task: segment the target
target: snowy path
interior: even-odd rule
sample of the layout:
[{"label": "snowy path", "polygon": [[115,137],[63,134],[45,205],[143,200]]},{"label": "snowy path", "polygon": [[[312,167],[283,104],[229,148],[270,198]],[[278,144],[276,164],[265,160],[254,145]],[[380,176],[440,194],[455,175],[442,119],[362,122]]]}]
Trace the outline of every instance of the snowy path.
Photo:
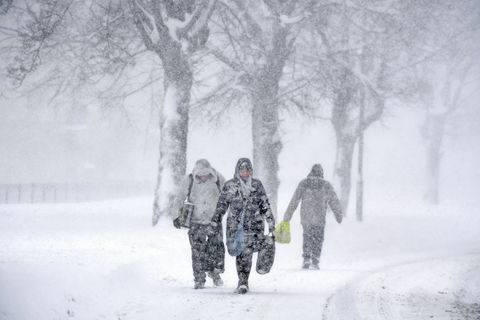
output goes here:
[{"label": "snowy path", "polygon": [[[233,257],[226,256],[225,287],[215,288],[207,279],[207,289],[193,291],[189,247],[185,230],[175,230],[169,221],[163,219],[155,229],[149,225],[150,199],[133,199],[108,202],[73,204],[0,206],[0,320],[61,319],[234,319],[339,319],[428,319],[423,315],[434,315],[436,319],[474,319],[475,303],[480,300],[479,256],[465,254],[480,251],[479,219],[473,220],[469,217],[405,217],[373,217],[361,225],[349,220],[340,226],[329,220],[320,271],[301,271],[301,228],[295,219],[292,224],[292,244],[277,246],[276,261],[271,273],[262,276],[252,272],[250,281],[251,291],[246,296],[235,295],[236,277]],[[431,260],[436,257],[444,257],[440,260]]]},{"label": "snowy path", "polygon": [[323,316],[324,320],[400,319],[446,319],[480,319],[480,302],[479,298],[480,278],[480,254],[471,254],[455,257],[448,257],[411,262],[383,268],[379,270],[368,272],[357,277],[346,286],[338,290],[328,299]]}]

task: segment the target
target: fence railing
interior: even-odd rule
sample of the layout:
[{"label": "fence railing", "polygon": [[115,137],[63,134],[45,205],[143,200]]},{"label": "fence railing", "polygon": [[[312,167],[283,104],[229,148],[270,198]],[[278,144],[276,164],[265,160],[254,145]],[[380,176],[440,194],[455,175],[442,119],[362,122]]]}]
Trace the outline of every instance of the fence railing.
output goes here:
[{"label": "fence railing", "polygon": [[154,186],[149,182],[110,181],[112,182],[90,183],[33,183],[27,184],[23,183],[15,184],[0,184],[0,203],[8,204],[9,203],[26,203],[59,202],[70,202],[93,201],[147,195],[153,194]]}]

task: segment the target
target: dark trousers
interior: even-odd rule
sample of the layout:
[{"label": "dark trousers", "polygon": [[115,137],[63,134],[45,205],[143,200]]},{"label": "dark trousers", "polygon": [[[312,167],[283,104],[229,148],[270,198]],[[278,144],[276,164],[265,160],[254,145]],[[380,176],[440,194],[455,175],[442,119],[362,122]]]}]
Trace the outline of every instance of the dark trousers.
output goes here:
[{"label": "dark trousers", "polygon": [[239,281],[239,285],[248,285],[248,280],[251,269],[252,264],[253,250],[251,247],[247,247],[240,255],[236,257],[236,263],[237,273]]},{"label": "dark trousers", "polygon": [[205,282],[206,272],[213,272],[220,273],[224,272],[225,248],[223,242],[222,226],[220,225],[215,235],[210,237],[207,236],[208,227],[207,225],[197,224],[192,224],[188,232],[192,255],[192,267],[195,282]]},{"label": "dark trousers", "polygon": [[324,232],[325,226],[303,226],[303,257],[306,261],[311,259],[313,264],[318,264],[320,257],[322,249],[324,238]]},{"label": "dark trousers", "polygon": [[261,236],[255,235],[251,236],[247,236],[247,245],[243,252],[238,256],[236,258],[236,266],[239,283],[239,285],[248,285],[249,274],[251,270],[252,264],[253,253],[259,251],[261,246],[262,240]]}]

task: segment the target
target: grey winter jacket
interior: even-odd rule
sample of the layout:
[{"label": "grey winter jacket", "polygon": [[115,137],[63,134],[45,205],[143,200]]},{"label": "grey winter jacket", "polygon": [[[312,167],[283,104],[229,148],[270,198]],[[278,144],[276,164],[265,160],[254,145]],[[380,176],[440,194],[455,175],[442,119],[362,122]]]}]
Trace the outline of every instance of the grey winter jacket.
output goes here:
[{"label": "grey winter jacket", "polygon": [[[201,224],[209,224],[211,221],[215,211],[221,188],[223,187],[225,180],[223,176],[214,169],[213,169],[208,161],[204,159],[201,159],[196,162],[192,174],[186,175],[181,183],[174,201],[174,210],[171,217],[174,219],[178,217],[182,206],[187,196],[192,177],[193,181],[189,199],[194,205],[194,209],[191,222]],[[204,183],[199,177],[199,176],[207,175],[210,177]]]},{"label": "grey winter jacket", "polygon": [[323,179],[323,169],[320,164],[315,164],[306,179],[302,180],[299,184],[293,196],[285,213],[284,218],[285,221],[290,221],[294,212],[301,200],[302,203],[300,213],[302,226],[325,226],[326,213],[329,206],[333,212],[338,223],[341,223],[342,219],[342,211],[340,203],[336,194],[331,184],[327,181]]},{"label": "grey winter jacket", "polygon": [[246,235],[262,238],[264,234],[265,220],[272,229],[275,224],[274,217],[270,207],[269,201],[261,181],[251,177],[245,184],[239,176],[239,168],[242,163],[247,163],[251,172],[252,168],[250,160],[246,158],[240,158],[237,163],[234,178],[226,182],[223,188],[219,198],[215,214],[212,220],[215,224],[220,224],[224,215],[228,211],[226,230],[227,241],[233,235],[239,226],[240,218],[243,211],[245,215],[243,227]]}]

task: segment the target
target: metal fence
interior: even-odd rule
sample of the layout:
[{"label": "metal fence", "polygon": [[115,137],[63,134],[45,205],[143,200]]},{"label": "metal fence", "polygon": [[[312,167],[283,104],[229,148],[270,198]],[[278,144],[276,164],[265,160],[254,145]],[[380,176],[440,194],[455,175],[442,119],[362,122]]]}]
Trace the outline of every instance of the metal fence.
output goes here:
[{"label": "metal fence", "polygon": [[9,203],[26,203],[71,202],[94,201],[146,195],[153,195],[154,185],[150,182],[114,181],[110,182],[94,183],[41,183],[19,184],[0,184],[0,203],[8,204]]}]

